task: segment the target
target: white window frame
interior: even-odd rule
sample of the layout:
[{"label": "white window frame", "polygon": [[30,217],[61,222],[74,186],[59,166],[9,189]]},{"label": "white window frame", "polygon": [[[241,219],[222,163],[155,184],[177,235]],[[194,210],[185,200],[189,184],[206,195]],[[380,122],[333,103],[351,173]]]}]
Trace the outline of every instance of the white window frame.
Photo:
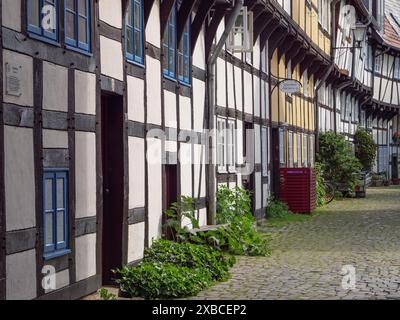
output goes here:
[{"label": "white window frame", "polygon": [[217,155],[217,168],[218,172],[226,172],[227,159],[226,158],[226,119],[225,119],[221,117],[217,117],[217,149],[216,151]]},{"label": "white window frame", "polygon": [[303,139],[303,163],[304,167],[308,167],[308,135],[306,134],[304,134]]},{"label": "white window frame", "polygon": [[297,133],[297,163],[298,167],[301,167],[302,165],[302,137],[301,133]]},{"label": "white window frame", "polygon": [[226,136],[226,156],[228,168],[228,172],[232,173],[236,172],[236,145],[237,141],[236,136],[236,124],[235,120],[231,119],[227,119]]},{"label": "white window frame", "polygon": [[281,165],[286,164],[286,160],[285,143],[285,132],[283,129],[279,129],[279,155],[280,163]]},{"label": "white window frame", "polygon": [[262,171],[263,177],[269,176],[268,175],[268,164],[269,152],[268,148],[269,144],[268,137],[268,128],[264,126],[262,126],[261,129],[262,149]]}]

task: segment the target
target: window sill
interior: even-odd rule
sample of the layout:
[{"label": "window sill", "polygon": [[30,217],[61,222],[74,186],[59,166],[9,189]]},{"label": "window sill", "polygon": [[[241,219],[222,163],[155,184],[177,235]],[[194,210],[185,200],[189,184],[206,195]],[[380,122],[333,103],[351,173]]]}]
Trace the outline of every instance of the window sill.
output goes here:
[{"label": "window sill", "polygon": [[145,67],[146,66],[142,63],[126,58],[126,60],[128,63],[133,65],[144,69]]},{"label": "window sill", "polygon": [[185,87],[192,88],[192,85],[189,83],[179,80],[178,79],[179,84]]},{"label": "window sill", "polygon": [[36,33],[28,32],[28,37],[33,39],[36,40],[52,45],[57,47],[61,47],[61,45],[58,41],[50,39],[40,35],[34,34]]},{"label": "window sill", "polygon": [[66,255],[70,254],[72,251],[69,249],[63,249],[65,250],[61,250],[49,253],[45,253],[43,256],[46,261],[60,257]]},{"label": "window sill", "polygon": [[77,48],[69,45],[65,45],[65,48],[68,50],[72,51],[85,55],[89,57],[91,57],[94,55],[91,52],[83,50],[84,49]]},{"label": "window sill", "polygon": [[172,76],[167,75],[163,73],[163,77],[166,79],[176,83],[178,83],[178,80]]}]

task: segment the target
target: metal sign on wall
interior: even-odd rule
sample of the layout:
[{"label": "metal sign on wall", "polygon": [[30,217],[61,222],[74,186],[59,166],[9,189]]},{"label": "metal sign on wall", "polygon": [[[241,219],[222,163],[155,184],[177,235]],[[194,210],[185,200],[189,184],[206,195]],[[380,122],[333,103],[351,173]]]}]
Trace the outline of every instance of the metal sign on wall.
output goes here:
[{"label": "metal sign on wall", "polygon": [[280,91],[281,91],[288,94],[292,94],[300,92],[302,86],[300,82],[296,80],[287,79],[289,80],[285,80],[279,83],[279,87]]},{"label": "metal sign on wall", "polygon": [[12,64],[10,63],[6,63],[5,68],[6,66],[6,94],[12,96],[19,97],[22,95],[21,86],[21,81],[22,67],[19,65]]}]

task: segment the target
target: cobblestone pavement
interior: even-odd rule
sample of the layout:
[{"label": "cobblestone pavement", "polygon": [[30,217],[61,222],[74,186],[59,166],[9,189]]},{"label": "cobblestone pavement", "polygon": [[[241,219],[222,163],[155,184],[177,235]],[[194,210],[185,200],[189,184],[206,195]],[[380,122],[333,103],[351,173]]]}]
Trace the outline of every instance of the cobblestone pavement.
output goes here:
[{"label": "cobblestone pavement", "polygon": [[[400,188],[393,187],[368,190],[368,199],[350,199],[336,202],[324,208],[314,217],[302,223],[294,223],[279,229],[262,229],[272,234],[272,255],[266,258],[240,257],[232,272],[232,278],[227,282],[218,284],[212,288],[201,293],[196,299],[306,299],[400,299]],[[356,290],[344,290],[342,286],[343,275],[342,268],[347,265],[355,266],[356,273]]]}]

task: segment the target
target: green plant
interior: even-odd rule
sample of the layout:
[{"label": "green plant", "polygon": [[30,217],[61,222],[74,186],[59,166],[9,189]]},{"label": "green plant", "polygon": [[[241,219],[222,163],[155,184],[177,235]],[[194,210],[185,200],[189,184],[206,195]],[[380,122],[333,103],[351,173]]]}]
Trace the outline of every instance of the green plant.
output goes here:
[{"label": "green plant", "polygon": [[200,268],[206,268],[211,274],[213,280],[220,281],[228,280],[229,275],[229,270],[233,265],[235,261],[235,258],[227,255],[208,246],[189,243],[178,243],[165,240],[159,240],[154,243],[152,247],[145,250],[145,255],[144,262],[155,262],[168,263],[195,269]]},{"label": "green plant", "polygon": [[359,173],[361,169],[361,165],[358,159],[353,154],[350,144],[345,140],[344,136],[335,134],[334,132],[320,133],[320,139],[319,143],[320,149],[317,155],[317,161],[321,164],[321,168],[323,172],[323,178],[328,181],[330,181],[344,189],[347,189],[348,192],[353,192],[359,177]]},{"label": "green plant", "polygon": [[364,129],[360,128],[359,127],[355,135],[355,142],[356,156],[359,160],[363,168],[368,171],[372,169],[377,153],[377,147],[371,134]]},{"label": "green plant", "polygon": [[192,198],[184,196],[181,196],[180,202],[173,203],[169,209],[165,211],[165,215],[167,219],[164,225],[165,232],[170,239],[171,237],[173,241],[183,242],[188,240],[189,230],[187,226],[182,226],[182,222],[184,218],[188,219],[190,221],[193,228],[199,228],[199,220],[196,218],[195,213],[194,202]]},{"label": "green plant", "polygon": [[107,289],[103,288],[101,290],[100,288],[99,295],[100,293],[100,298],[104,300],[116,300],[117,298],[118,297],[114,294],[109,292]]},{"label": "green plant", "polygon": [[221,186],[218,190],[216,197],[217,199],[217,214],[216,216],[218,224],[223,224],[231,222],[235,217],[240,216],[245,216],[251,213],[251,197],[250,192],[242,188],[237,187],[233,189],[231,189],[225,186]]},{"label": "green plant", "polygon": [[316,163],[315,167],[316,175],[316,186],[317,202],[317,206],[320,207],[324,206],[326,204],[325,199],[327,193],[325,187],[325,181],[323,177],[322,166],[320,163]]},{"label": "green plant", "polygon": [[179,243],[166,240],[159,240],[154,242],[152,247],[145,250],[143,261],[136,267],[125,267],[115,272],[117,276],[121,291],[131,296],[139,296],[150,299],[159,298],[174,298],[195,295],[200,291],[212,285],[214,281],[226,281],[229,277],[229,270],[235,262],[235,258],[227,255],[208,246],[189,243]]},{"label": "green plant", "polygon": [[210,286],[212,283],[211,273],[204,268],[197,268],[195,269],[177,265],[157,262],[145,262],[134,268],[125,267],[117,271],[119,278],[117,281],[119,283],[121,291],[133,297],[143,297],[147,299],[165,299],[191,296],[196,295],[202,290]]},{"label": "green plant", "polygon": [[267,209],[267,218],[282,218],[287,215],[292,213],[289,209],[286,203],[282,202],[278,200],[273,197],[272,197],[268,200]]},{"label": "green plant", "polygon": [[200,235],[206,238],[209,245],[212,242],[220,248],[224,249],[233,254],[237,255],[260,256],[265,256],[271,254],[268,245],[268,241],[257,231],[254,218],[251,211],[251,198],[249,192],[241,188],[230,189],[224,186],[219,188],[217,195],[217,212],[216,217],[218,223],[226,223],[227,227],[222,227],[217,230]]}]

